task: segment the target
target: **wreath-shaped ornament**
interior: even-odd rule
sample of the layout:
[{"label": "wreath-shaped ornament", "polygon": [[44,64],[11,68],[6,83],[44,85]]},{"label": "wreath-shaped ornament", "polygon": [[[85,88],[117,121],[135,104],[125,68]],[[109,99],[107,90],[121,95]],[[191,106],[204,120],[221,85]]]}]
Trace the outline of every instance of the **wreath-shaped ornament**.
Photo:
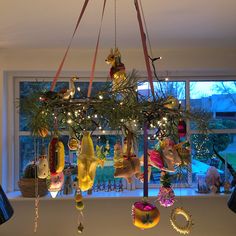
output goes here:
[{"label": "wreath-shaped ornament", "polygon": [[[181,234],[189,234],[193,225],[193,223],[191,215],[186,211],[182,208],[178,208],[180,207],[173,209],[171,213],[171,216],[170,220],[172,225],[175,230]],[[187,223],[183,226],[179,225],[177,222],[176,217],[177,215],[181,215],[185,218],[186,222]]]}]

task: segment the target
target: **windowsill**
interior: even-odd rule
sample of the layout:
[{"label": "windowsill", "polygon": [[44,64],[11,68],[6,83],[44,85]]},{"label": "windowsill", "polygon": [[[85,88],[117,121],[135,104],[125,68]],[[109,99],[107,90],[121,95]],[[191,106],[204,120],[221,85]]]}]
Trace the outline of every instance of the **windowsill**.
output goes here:
[{"label": "windowsill", "polygon": [[[135,190],[125,190],[122,192],[113,192],[115,191],[107,192],[93,192],[91,196],[86,193],[82,195],[86,199],[105,199],[114,198],[112,199],[121,198],[142,198],[143,194],[143,190],[141,189],[137,189]],[[174,191],[177,198],[183,197],[184,198],[190,198],[195,197],[199,198],[220,197],[225,197],[229,198],[230,194],[220,193],[215,194],[213,193],[204,194],[196,192],[196,189],[192,188],[174,188]],[[34,200],[34,198],[28,198],[22,197],[20,191],[17,191],[13,192],[7,193],[8,198],[13,201],[21,201]],[[49,194],[46,196],[40,198],[40,200],[68,200],[74,199],[74,194],[65,195],[63,194],[58,193],[57,197],[54,199]],[[149,189],[149,197],[157,197],[159,190],[160,189]]]}]

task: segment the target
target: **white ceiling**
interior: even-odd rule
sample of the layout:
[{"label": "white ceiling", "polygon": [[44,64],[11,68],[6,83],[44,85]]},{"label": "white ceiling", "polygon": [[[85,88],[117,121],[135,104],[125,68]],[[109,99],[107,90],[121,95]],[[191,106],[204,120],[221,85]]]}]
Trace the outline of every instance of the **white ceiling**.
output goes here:
[{"label": "white ceiling", "polygon": [[[149,0],[142,0],[142,3],[152,47],[155,48],[166,48],[207,47],[232,47],[236,48],[236,0]],[[69,42],[84,0],[0,0],[0,48],[65,48]],[[117,43],[119,47],[128,48],[139,48],[141,45],[135,9],[133,0],[117,0]],[[90,0],[78,32],[72,44],[73,47],[90,48],[95,46],[100,20],[103,0]],[[109,48],[114,46],[114,0],[107,0],[107,4],[102,31],[101,40],[101,48]]]}]

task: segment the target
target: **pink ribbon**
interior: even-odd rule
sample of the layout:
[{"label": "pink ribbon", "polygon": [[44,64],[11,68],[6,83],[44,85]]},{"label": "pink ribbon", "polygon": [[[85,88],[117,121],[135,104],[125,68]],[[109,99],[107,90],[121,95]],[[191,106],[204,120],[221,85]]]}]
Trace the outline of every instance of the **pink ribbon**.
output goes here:
[{"label": "pink ribbon", "polygon": [[148,77],[148,78],[150,85],[151,91],[154,98],[154,89],[152,73],[149,59],[148,54],[147,46],[146,42],[146,38],[142,22],[142,20],[140,12],[139,5],[137,0],[134,0],[135,5],[137,13],[137,15],[140,31],[141,38],[142,42],[143,50],[146,66]]},{"label": "pink ribbon", "polygon": [[90,80],[88,90],[87,97],[90,97],[92,88],[92,84],[94,79],[95,67],[96,63],[97,55],[100,39],[100,37],[102,25],[104,14],[106,2],[106,0],[104,0],[103,8],[102,13],[101,21],[100,25],[99,32],[98,36],[97,41],[95,52],[93,60],[92,68],[90,76]]},{"label": "pink ribbon", "polygon": [[53,81],[51,85],[50,91],[53,91],[55,87],[56,83],[58,79],[62,69],[68,53],[75,34],[77,30],[81,20],[86,8],[89,1],[90,0],[85,0],[84,4],[78,19],[77,22],[77,23],[72,36],[70,40],[69,44],[63,58],[55,75]]}]

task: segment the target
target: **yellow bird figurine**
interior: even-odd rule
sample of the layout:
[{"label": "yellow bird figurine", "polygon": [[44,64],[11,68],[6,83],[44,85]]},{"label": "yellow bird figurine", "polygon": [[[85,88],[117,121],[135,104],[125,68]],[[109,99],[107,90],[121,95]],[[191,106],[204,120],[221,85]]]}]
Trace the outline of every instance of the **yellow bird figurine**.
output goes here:
[{"label": "yellow bird figurine", "polygon": [[94,150],[94,146],[92,140],[90,136],[90,133],[85,131],[83,135],[81,146],[81,151],[78,157],[78,184],[81,190],[86,191],[93,187],[96,171],[96,169],[98,164],[98,160],[95,156]]}]

